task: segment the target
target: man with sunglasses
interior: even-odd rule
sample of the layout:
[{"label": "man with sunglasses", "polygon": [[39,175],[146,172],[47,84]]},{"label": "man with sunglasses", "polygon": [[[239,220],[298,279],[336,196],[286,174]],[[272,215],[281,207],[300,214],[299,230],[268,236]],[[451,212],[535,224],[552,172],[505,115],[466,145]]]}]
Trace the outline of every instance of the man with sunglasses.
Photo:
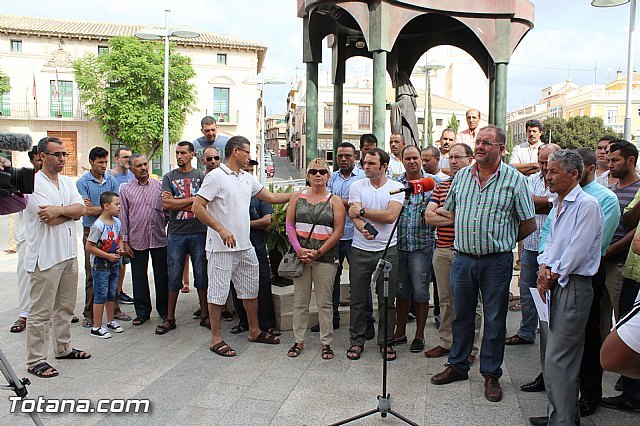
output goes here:
[{"label": "man with sunglasses", "polygon": [[42,168],[35,176],[34,193],[30,194],[27,207],[24,211],[24,220],[25,228],[28,232],[24,261],[25,268],[30,275],[31,288],[30,293],[31,303],[27,325],[27,358],[28,372],[42,378],[50,378],[58,375],[58,371],[47,362],[47,339],[51,325],[56,359],[86,359],[90,357],[89,353],[72,348],[70,331],[71,321],[76,303],[78,274],[76,226],[75,221],[80,219],[85,213],[86,209],[83,199],[73,182],[67,177],[60,174],[64,168],[67,153],[61,140],[54,137],[45,137],[38,142],[38,154],[42,162]]},{"label": "man with sunglasses", "polygon": [[202,164],[205,166],[205,174],[219,167],[221,158],[219,155],[218,149],[212,146],[207,148],[203,151],[203,155],[201,159]]},{"label": "man with sunglasses", "polygon": [[479,291],[482,296],[485,325],[480,360],[480,372],[485,378],[485,399],[494,402],[502,400],[502,392],[499,381],[504,354],[509,288],[512,276],[513,253],[516,243],[534,231],[536,227],[534,205],[525,177],[515,169],[503,163],[501,157],[505,149],[506,137],[503,129],[490,125],[479,130],[475,143],[475,165],[460,170],[456,175],[444,205],[436,211],[453,220],[456,231],[454,246],[456,253],[452,264],[451,283],[454,299],[455,316],[452,323],[453,341],[448,365],[444,372],[434,375],[431,379],[431,384],[440,385],[460,380],[467,380],[474,337],[476,305]]}]

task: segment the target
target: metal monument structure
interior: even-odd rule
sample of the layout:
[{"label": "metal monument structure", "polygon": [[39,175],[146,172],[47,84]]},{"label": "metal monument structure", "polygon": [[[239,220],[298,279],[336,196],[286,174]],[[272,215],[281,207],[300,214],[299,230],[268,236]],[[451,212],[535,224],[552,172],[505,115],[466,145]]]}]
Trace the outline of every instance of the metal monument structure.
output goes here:
[{"label": "metal monument structure", "polygon": [[505,129],[507,109],[507,69],[512,54],[522,39],[533,26],[535,9],[533,3],[527,0],[412,0],[297,0],[297,14],[303,21],[303,61],[306,65],[306,157],[308,162],[317,156],[318,112],[318,66],[322,59],[322,42],[327,36],[332,52],[332,80],[334,89],[333,124],[333,139],[334,153],[342,139],[343,117],[343,90],[347,59],[357,56],[373,58],[373,132],[380,141],[385,141],[386,79],[387,72],[396,90],[400,84],[395,77],[403,72],[410,76],[419,58],[433,46],[452,45],[464,50],[475,59],[489,80],[489,122]]}]

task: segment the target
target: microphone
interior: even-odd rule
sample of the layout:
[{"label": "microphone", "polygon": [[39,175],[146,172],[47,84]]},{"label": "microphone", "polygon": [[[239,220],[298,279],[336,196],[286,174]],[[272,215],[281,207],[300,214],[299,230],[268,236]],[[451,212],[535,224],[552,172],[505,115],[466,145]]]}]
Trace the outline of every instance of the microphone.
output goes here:
[{"label": "microphone", "polygon": [[393,195],[404,192],[408,192],[410,194],[417,194],[432,191],[435,187],[435,180],[428,176],[421,179],[409,181],[407,187],[395,190],[389,191],[390,195]]},{"label": "microphone", "polygon": [[27,134],[4,133],[0,133],[0,150],[15,151],[31,151],[33,143],[31,136]]}]

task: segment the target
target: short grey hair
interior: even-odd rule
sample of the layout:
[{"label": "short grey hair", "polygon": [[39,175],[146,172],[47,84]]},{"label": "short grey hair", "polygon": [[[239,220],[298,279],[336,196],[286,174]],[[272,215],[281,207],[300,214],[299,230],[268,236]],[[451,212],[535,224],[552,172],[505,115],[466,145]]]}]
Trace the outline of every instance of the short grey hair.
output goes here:
[{"label": "short grey hair", "polygon": [[584,168],[584,164],[582,158],[579,153],[574,150],[565,149],[561,149],[551,154],[548,160],[549,162],[553,161],[557,162],[560,166],[565,172],[570,173],[574,170],[578,170],[578,177],[582,176]]},{"label": "short grey hair", "polygon": [[132,154],[132,156],[128,159],[130,160],[130,164],[133,164],[133,161],[138,159],[141,158],[146,159],[144,160],[148,161],[148,159],[145,155],[138,153],[134,153],[136,154]]}]

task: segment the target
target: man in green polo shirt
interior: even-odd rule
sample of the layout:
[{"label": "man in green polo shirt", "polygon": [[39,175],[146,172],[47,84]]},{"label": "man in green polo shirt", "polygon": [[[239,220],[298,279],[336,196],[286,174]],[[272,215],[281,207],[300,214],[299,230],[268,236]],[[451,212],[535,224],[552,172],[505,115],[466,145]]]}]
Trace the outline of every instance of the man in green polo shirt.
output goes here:
[{"label": "man in green polo shirt", "polygon": [[512,273],[513,253],[516,244],[536,229],[534,205],[525,177],[515,169],[501,162],[506,140],[504,130],[491,125],[481,129],[478,133],[474,153],[476,163],[459,171],[454,178],[450,191],[440,213],[449,215],[453,218],[456,231],[454,245],[456,252],[452,266],[451,285],[454,298],[455,319],[452,324],[453,342],[446,371],[432,376],[431,383],[438,385],[467,379],[470,366],[468,358],[472,351],[475,323],[475,309],[479,290],[482,296],[484,315],[484,332],[480,357],[480,372],[485,378],[485,398],[495,403],[503,397],[499,382],[504,354],[509,289]]}]

